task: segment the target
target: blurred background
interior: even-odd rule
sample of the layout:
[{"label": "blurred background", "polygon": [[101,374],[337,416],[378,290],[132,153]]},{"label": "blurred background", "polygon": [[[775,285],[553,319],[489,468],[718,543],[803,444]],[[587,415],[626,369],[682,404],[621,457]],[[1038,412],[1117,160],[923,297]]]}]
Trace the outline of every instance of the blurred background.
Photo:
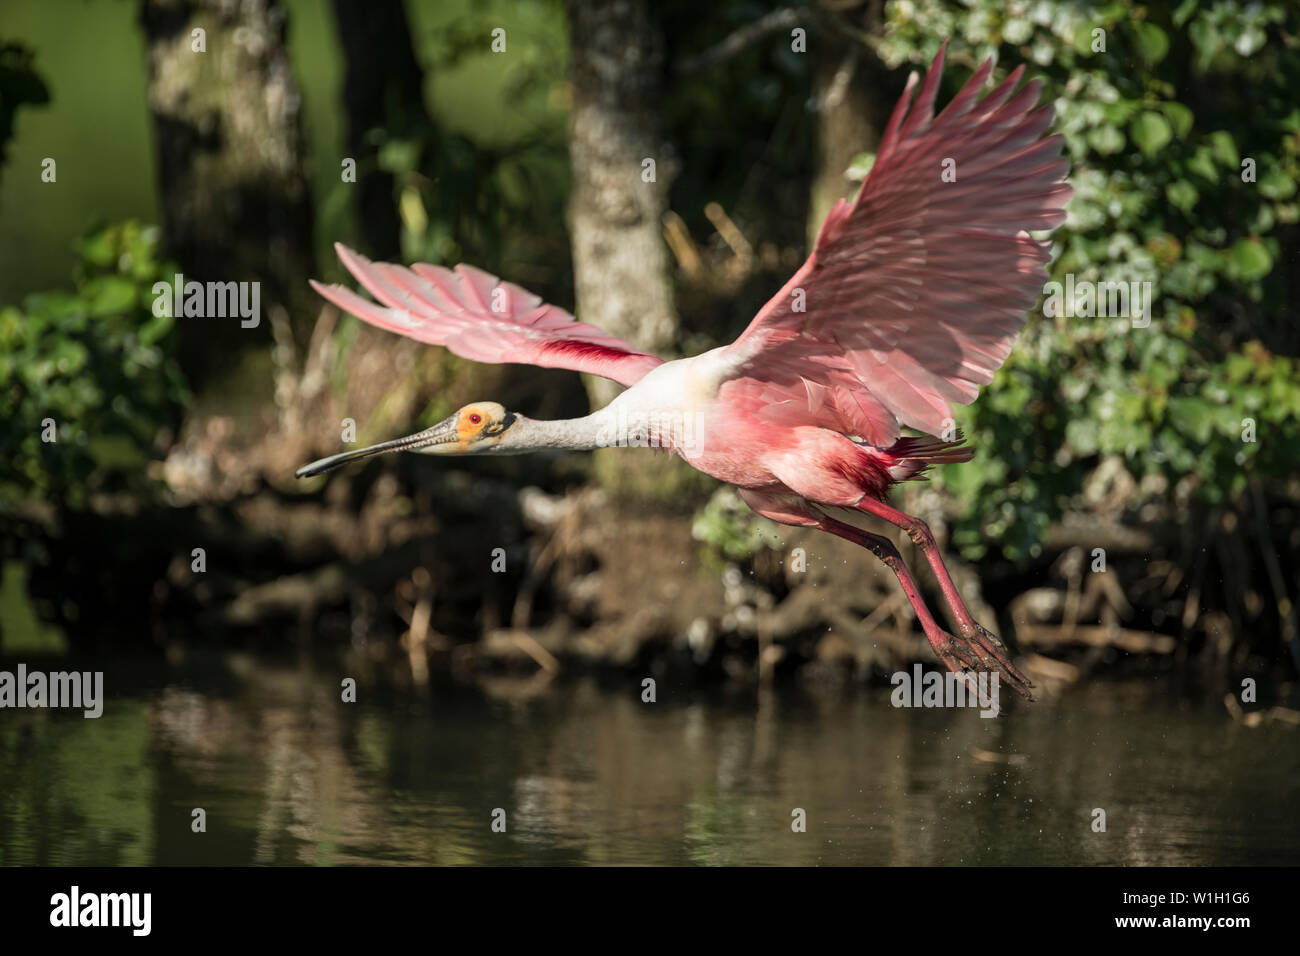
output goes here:
[{"label": "blurred background", "polygon": [[[688,3],[675,0],[10,0],[0,41],[0,666],[105,671],[106,714],[0,711],[0,863],[658,862],[663,863],[1295,863],[1299,858],[1300,473],[1300,195],[1300,7],[1285,1],[931,0]],[[798,266],[831,204],[857,189],[909,71],[924,68],[947,38],[944,103],[985,57],[1043,79],[1070,157],[1075,195],[1055,242],[1054,280],[1152,283],[1151,321],[1046,315],[1040,303],[997,380],[957,416],[978,456],[899,490],[899,506],[928,520],[975,615],[1011,641],[1044,699],[999,716],[891,708],[889,674],[934,659],[895,580],[869,555],[841,541],[754,518],[732,492],[648,448],[477,461],[391,456],[307,482],[292,475],[307,460],[424,428],[469,401],[491,399],[538,419],[577,416],[612,397],[611,383],[527,367],[478,365],[373,329],[322,304],[306,280],[345,281],[332,242],[387,260],[477,264],[650,351],[684,356],[730,341]],[[261,321],[156,315],[153,285],[185,280],[260,283]],[[908,541],[894,536],[931,599],[938,589]],[[190,808],[208,808],[209,833],[191,833]],[[791,808],[808,810],[808,834],[791,833]],[[342,679],[359,682],[357,704],[339,702]],[[488,828],[498,806],[512,821],[503,835]]]}]

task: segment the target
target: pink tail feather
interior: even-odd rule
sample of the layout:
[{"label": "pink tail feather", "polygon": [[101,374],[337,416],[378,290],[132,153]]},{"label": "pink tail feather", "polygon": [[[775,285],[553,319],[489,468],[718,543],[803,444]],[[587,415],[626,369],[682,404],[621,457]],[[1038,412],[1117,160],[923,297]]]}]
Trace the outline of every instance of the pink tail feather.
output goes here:
[{"label": "pink tail feather", "polygon": [[925,473],[931,465],[968,462],[974,455],[973,449],[964,444],[964,437],[959,430],[954,441],[946,441],[928,436],[902,438],[881,452],[881,456],[893,461],[886,467],[894,481],[917,480],[926,480]]}]

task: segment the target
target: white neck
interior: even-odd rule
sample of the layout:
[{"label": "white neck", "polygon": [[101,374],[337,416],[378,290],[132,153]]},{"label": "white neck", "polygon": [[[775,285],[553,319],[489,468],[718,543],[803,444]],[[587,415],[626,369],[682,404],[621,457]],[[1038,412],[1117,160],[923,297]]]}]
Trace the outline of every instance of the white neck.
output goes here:
[{"label": "white neck", "polygon": [[500,442],[491,450],[498,454],[524,453],[543,449],[590,450],[609,445],[616,437],[613,433],[614,415],[608,406],[581,418],[560,420],[534,420],[518,414],[515,422],[501,437]]}]

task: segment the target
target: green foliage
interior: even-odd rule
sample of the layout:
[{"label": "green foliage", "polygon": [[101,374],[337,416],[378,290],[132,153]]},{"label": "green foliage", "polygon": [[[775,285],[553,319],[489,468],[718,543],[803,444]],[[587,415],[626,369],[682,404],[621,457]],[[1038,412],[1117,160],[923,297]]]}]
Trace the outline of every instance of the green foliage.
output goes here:
[{"label": "green foliage", "polygon": [[1300,112],[1293,93],[1300,85],[1300,52],[1289,38],[1300,32],[1300,7],[1293,3],[1186,0],[1177,4],[978,0],[897,0],[887,5],[888,28],[876,49],[888,63],[924,66],[949,36],[949,83],[956,84],[986,55],[997,55],[1001,69],[1024,63],[1046,82],[1044,98],[1055,103],[1075,191],[1065,226],[1055,234],[1054,281],[1151,282],[1154,306],[1147,329],[1116,318],[1032,317],[1009,361],[973,407],[960,409],[958,419],[980,452],[975,462],[944,470],[939,478],[963,505],[953,539],[968,556],[977,557],[995,540],[1011,558],[1034,553],[1049,522],[1075,505],[1087,474],[1105,457],[1118,456],[1145,492],[1218,502],[1239,495],[1251,477],[1290,477],[1300,433],[1300,367],[1300,336],[1280,263],[1296,259],[1300,165]]},{"label": "green foliage", "polygon": [[[568,170],[566,114],[567,59],[562,10],[545,3],[519,3],[486,0],[469,4],[458,14],[421,30],[418,26],[430,13],[412,14],[416,48],[428,74],[438,79],[437,89],[452,84],[462,95],[440,106],[436,120],[404,130],[375,131],[379,144],[377,164],[395,178],[404,259],[452,264],[463,260],[494,272],[507,273],[540,294],[552,294],[557,276],[567,283],[568,241],[563,228]],[[491,52],[492,31],[509,22],[507,56]]]},{"label": "green foliage", "polygon": [[[0,444],[6,451],[0,462],[0,499],[60,498],[77,505],[89,491],[139,479],[161,429],[172,424],[187,394],[172,352],[173,319],[152,314],[152,285],[177,271],[157,259],[157,230],[129,222],[92,233],[79,243],[80,259],[74,290],[30,294],[20,307],[0,307]],[[41,440],[52,420],[57,441]]]},{"label": "green foliage", "polygon": [[733,488],[723,487],[715,492],[706,506],[698,511],[692,526],[693,537],[717,550],[724,557],[731,560],[743,560],[753,557],[764,544],[764,538],[773,539],[775,524],[758,516],[743,502]]}]

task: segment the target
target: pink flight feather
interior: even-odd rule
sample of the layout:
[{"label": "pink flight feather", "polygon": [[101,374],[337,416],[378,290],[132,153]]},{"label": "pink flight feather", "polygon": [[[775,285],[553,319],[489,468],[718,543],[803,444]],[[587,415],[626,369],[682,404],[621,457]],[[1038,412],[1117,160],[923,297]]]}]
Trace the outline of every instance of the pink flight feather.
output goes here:
[{"label": "pink flight feather", "polygon": [[462,264],[453,270],[419,263],[412,268],[373,262],[341,244],[335,244],[341,262],[379,303],[368,301],[343,286],[311,282],[314,289],[331,303],[375,326],[428,343],[443,346],[461,357],[484,363],[520,363],[596,374],[630,386],[663,361],[593,326],[575,321],[572,315],[513,284],[501,280],[477,268]]},{"label": "pink flight feather", "polygon": [[[933,113],[945,52],[941,48],[914,98],[917,82],[913,74],[886,127],[874,166],[854,202],[838,204],[825,222],[809,260],[765,306],[732,348],[742,357],[741,375],[724,385],[727,400],[766,409],[783,423],[816,425],[859,436],[879,447],[897,440],[900,423],[937,435],[949,424],[952,403],[969,403],[1005,360],[1046,277],[1048,246],[1028,234],[1060,225],[1070,194],[1061,136],[1043,136],[1053,120],[1051,105],[1036,108],[1041,86],[1036,80],[1012,95],[1023,70],[1018,68],[982,100],[977,98],[993,67],[986,61],[937,117]],[[796,292],[801,290],[804,310],[795,312]],[[947,167],[957,175],[951,183],[940,176]]]}]

